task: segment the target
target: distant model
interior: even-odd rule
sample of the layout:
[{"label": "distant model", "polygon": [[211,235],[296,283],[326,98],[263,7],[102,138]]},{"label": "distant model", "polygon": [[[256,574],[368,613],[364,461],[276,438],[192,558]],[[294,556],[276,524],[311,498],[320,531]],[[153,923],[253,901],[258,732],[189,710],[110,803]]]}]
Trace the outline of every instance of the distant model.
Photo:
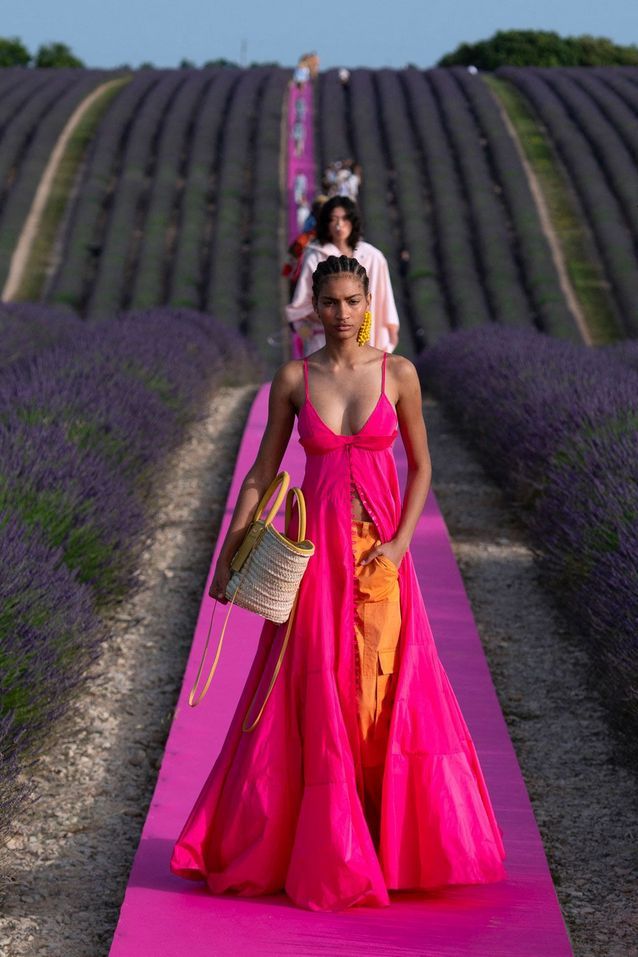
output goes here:
[{"label": "distant model", "polygon": [[318,216],[316,241],[307,247],[292,301],[286,308],[287,319],[291,325],[304,339],[304,355],[308,355],[325,344],[324,329],[312,305],[312,276],[318,264],[331,256],[344,255],[355,258],[364,267],[369,278],[371,297],[371,318],[370,345],[387,352],[393,352],[398,342],[399,319],[393,294],[387,260],[380,250],[361,239],[361,221],[357,205],[347,197],[336,196],[324,203]]}]

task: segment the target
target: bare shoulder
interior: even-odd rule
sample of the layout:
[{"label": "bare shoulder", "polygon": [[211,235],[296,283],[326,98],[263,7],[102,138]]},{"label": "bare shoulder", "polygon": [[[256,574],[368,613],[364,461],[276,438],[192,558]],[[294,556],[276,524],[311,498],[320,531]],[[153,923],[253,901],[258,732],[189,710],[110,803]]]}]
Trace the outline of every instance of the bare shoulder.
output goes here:
[{"label": "bare shoulder", "polygon": [[274,375],[272,380],[273,384],[277,383],[280,388],[293,386],[298,383],[303,376],[303,360],[299,359],[293,359],[285,362],[279,366]]},{"label": "bare shoulder", "polygon": [[280,366],[276,371],[271,384],[271,389],[279,399],[286,400],[292,403],[295,407],[299,406],[304,393],[303,380],[303,359],[293,359],[287,361]]},{"label": "bare shoulder", "polygon": [[420,389],[420,383],[418,373],[414,364],[405,356],[393,354],[388,354],[387,365],[387,374],[396,387],[399,396],[415,389]]}]

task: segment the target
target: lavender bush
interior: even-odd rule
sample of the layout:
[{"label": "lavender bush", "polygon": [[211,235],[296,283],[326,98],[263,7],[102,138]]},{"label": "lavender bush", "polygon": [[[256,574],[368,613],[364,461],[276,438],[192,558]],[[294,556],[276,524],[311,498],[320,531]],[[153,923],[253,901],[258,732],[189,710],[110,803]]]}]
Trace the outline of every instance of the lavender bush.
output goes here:
[{"label": "lavender bush", "polygon": [[348,157],[352,151],[346,105],[347,90],[339,80],[337,68],[321,72],[313,84],[316,164],[319,175],[332,162],[336,159]]},{"label": "lavender bush", "polygon": [[[387,69],[375,72],[380,108],[380,118],[386,130],[386,140],[389,157],[395,173],[395,186],[397,206],[405,248],[410,249],[410,260],[407,281],[412,308],[413,333],[418,342],[417,352],[428,342],[434,342],[450,331],[449,317],[436,259],[436,238],[433,220],[428,210],[427,181],[420,153],[412,130],[404,92],[404,73]],[[404,109],[396,108],[403,102]]]},{"label": "lavender bush", "polygon": [[[203,399],[219,385],[260,375],[254,354],[239,336],[211,317],[187,310],[153,310],[123,314],[106,323],[88,324],[51,309],[48,329],[43,328],[46,311],[24,306],[0,314],[9,332],[7,353],[0,356],[0,549],[4,560],[0,572],[0,820],[0,838],[31,792],[24,771],[68,708],[105,636],[96,613],[132,587],[153,478],[167,452],[180,441],[185,425],[197,415]],[[20,313],[34,335],[30,356],[27,336],[12,325]],[[49,348],[37,340],[40,332],[48,336]]]},{"label": "lavender bush", "polygon": [[422,356],[419,368],[424,384],[440,397],[478,449],[489,469],[517,503],[531,533],[541,567],[565,612],[587,637],[596,676],[617,725],[634,751],[638,726],[638,375],[617,347],[595,351],[527,332],[499,330],[488,328],[450,335]]},{"label": "lavender bush", "polygon": [[183,163],[188,161],[188,155],[184,157],[185,150],[189,150],[188,132],[194,128],[201,103],[202,93],[211,82],[211,71],[193,70],[184,70],[182,81],[167,111],[160,135],[156,135],[155,176],[150,188],[143,241],[140,245],[137,266],[133,271],[131,287],[125,291],[125,296],[130,295],[130,304],[135,308],[150,307],[164,300],[164,283],[172,257],[166,239],[172,226],[171,219],[178,196],[179,182],[183,172]]},{"label": "lavender bush", "polygon": [[638,371],[638,340],[627,340],[605,347],[604,351],[610,356],[634,369]]},{"label": "lavender bush", "polygon": [[157,71],[158,80],[145,99],[134,124],[130,129],[123,163],[100,247],[95,280],[87,306],[87,314],[94,319],[110,317],[121,307],[125,289],[135,269],[135,257],[140,231],[143,227],[138,211],[144,208],[146,177],[155,164],[154,148],[174,99],[184,81],[184,70],[172,71]]},{"label": "lavender bush", "polygon": [[63,564],[61,551],[53,549],[36,530],[27,528],[16,516],[0,512],[0,550],[3,560],[0,575],[0,843],[8,837],[11,821],[33,791],[26,774],[53,725],[68,711],[72,700],[84,682],[88,666],[97,657],[105,632],[95,612],[92,593]]},{"label": "lavender bush", "polygon": [[23,359],[29,360],[53,345],[71,341],[82,331],[83,324],[77,316],[60,308],[48,307],[38,303],[0,303],[0,369]]},{"label": "lavender bush", "polygon": [[201,267],[210,239],[207,233],[207,217],[215,199],[210,184],[215,182],[215,173],[221,158],[226,115],[232,107],[234,94],[242,73],[239,69],[226,68],[209,71],[213,80],[201,103],[198,120],[195,124],[188,150],[188,162],[184,177],[184,187],[181,201],[179,226],[174,239],[175,246],[172,261],[172,274],[170,278],[169,301],[175,306],[196,307],[200,301]]},{"label": "lavender bush", "polygon": [[479,273],[471,229],[467,228],[468,211],[452,145],[449,139],[428,72],[409,69],[401,74],[405,93],[407,113],[414,131],[416,145],[427,183],[431,210],[432,226],[441,284],[444,290],[448,306],[450,328],[468,328],[490,322],[492,317],[486,294],[486,288]]},{"label": "lavender bush", "polygon": [[259,125],[256,136],[253,184],[253,220],[250,230],[251,237],[250,258],[251,262],[250,307],[248,319],[251,339],[256,342],[265,340],[277,327],[277,319],[273,316],[272,303],[277,301],[280,270],[279,252],[272,240],[272,224],[277,221],[282,203],[279,179],[282,105],[285,101],[286,88],[290,78],[285,70],[271,70],[269,74],[259,109]]},{"label": "lavender bush", "polygon": [[475,238],[475,248],[492,312],[498,321],[506,325],[525,328],[534,326],[531,304],[522,285],[514,254],[519,236],[508,224],[505,206],[494,190],[494,173],[490,170],[485,150],[477,148],[480,134],[466,100],[453,75],[446,68],[428,70],[427,75],[437,100],[447,134],[454,152],[466,200],[471,232]]},{"label": "lavender bush", "polygon": [[70,569],[77,571],[79,580],[92,586],[97,600],[104,601],[122,596],[130,582],[135,553],[132,543],[137,541],[143,524],[142,504],[128,477],[112,467],[107,458],[90,449],[80,447],[69,438],[63,423],[34,420],[9,413],[0,425],[0,511],[6,511],[18,516],[27,528],[37,528],[52,547],[61,548],[64,561]]},{"label": "lavender bush", "polygon": [[[211,252],[207,275],[204,279],[206,286],[206,308],[213,310],[220,320],[232,326],[237,325],[242,309],[246,280],[242,266],[245,242],[251,236],[247,224],[253,212],[247,209],[253,198],[252,176],[255,159],[255,134],[257,129],[261,103],[270,70],[260,67],[245,72],[238,83],[224,129],[222,154],[220,158],[216,198],[217,206],[211,240]],[[271,231],[274,223],[269,224]]]}]

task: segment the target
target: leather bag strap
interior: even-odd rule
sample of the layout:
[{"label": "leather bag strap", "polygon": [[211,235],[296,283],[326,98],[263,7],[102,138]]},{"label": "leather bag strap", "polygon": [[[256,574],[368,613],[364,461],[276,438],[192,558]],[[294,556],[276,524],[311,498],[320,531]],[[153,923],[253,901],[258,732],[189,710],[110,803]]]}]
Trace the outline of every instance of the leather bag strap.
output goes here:
[{"label": "leather bag strap", "polygon": [[251,702],[246,715],[242,724],[242,732],[251,732],[256,726],[261,718],[278,676],[288,644],[297,605],[299,590],[297,591],[289,617],[285,635],[282,644],[274,670],[264,699],[257,715],[249,726],[247,726],[248,719],[256,700],[256,693]]},{"label": "leather bag strap", "polygon": [[285,533],[287,536],[291,518],[293,503],[296,498],[299,520],[297,538],[297,542],[301,542],[305,539],[306,533],[306,512],[305,499],[299,487],[293,487],[288,490],[286,499],[285,516]]},{"label": "leather bag strap", "polygon": [[266,505],[277,488],[279,487],[278,493],[265,521],[266,526],[272,523],[286,495],[291,477],[287,471],[282,470],[273,480],[262,496],[259,502],[253,517],[253,521],[258,521],[261,517]]},{"label": "leather bag strap", "polygon": [[188,704],[193,707],[200,703],[207,691],[217,668],[221,652],[224,637],[229,617],[237,594],[239,590],[239,585],[235,591],[229,605],[217,646],[216,652],[205,684],[196,700],[194,700],[195,691],[199,683],[207,653],[209,643],[214,619],[218,601],[215,599],[203,652],[195,681],[192,689],[189,695]]}]

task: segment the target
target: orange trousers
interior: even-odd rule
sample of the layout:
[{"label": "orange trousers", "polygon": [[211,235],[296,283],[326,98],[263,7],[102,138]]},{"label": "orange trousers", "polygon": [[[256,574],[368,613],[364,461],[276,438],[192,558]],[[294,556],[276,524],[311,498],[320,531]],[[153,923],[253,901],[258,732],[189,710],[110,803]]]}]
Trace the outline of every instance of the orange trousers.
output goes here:
[{"label": "orange trousers", "polygon": [[382,787],[389,728],[395,689],[395,673],[398,663],[398,652],[401,621],[398,569],[390,559],[380,555],[364,566],[358,563],[380,540],[376,527],[372,521],[352,520],[352,538],[355,561],[355,623],[357,692],[364,793],[363,798],[365,815],[374,841],[378,847]]}]

